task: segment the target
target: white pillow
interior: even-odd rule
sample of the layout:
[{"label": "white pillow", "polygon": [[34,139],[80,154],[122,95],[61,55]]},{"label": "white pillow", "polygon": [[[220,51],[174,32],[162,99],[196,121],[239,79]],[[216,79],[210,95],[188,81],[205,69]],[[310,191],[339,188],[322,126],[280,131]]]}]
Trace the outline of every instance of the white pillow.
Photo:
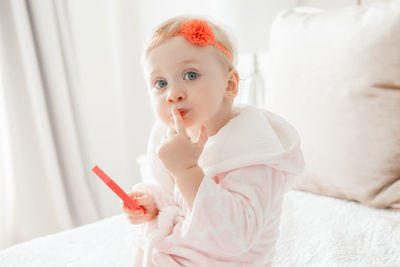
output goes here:
[{"label": "white pillow", "polygon": [[285,10],[278,14],[271,28],[269,61],[265,69],[265,77],[267,85],[267,108],[287,118],[298,130],[302,140],[302,146],[306,162],[306,169],[295,189],[303,190],[325,195],[352,200],[376,207],[400,209],[400,1],[387,1],[363,6],[352,6],[337,10],[308,13]]}]

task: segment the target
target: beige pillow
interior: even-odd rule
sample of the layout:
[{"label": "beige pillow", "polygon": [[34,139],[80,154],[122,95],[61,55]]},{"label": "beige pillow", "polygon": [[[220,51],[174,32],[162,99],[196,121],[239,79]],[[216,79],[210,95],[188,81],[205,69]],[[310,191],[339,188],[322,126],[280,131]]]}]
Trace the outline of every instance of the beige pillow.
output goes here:
[{"label": "beige pillow", "polygon": [[366,6],[352,6],[338,10],[307,13],[291,10],[282,11],[275,20],[271,30],[271,46],[268,62],[264,69],[267,86],[268,108],[289,120],[299,131],[306,163],[306,170],[294,188],[329,196],[352,200],[380,208],[400,209],[400,1],[387,1]]}]

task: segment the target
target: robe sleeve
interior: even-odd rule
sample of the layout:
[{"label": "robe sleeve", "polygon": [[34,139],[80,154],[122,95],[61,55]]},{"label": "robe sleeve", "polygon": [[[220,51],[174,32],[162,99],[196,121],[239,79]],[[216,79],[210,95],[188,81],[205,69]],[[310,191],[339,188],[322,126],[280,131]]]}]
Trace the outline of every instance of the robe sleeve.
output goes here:
[{"label": "robe sleeve", "polygon": [[266,165],[260,164],[235,169],[227,173],[222,177],[211,177],[205,176],[200,185],[191,211],[185,220],[182,229],[182,236],[190,240],[192,244],[204,252],[210,255],[222,255],[226,256],[239,255],[249,250],[260,237],[263,231],[264,225],[268,221],[271,216],[277,216],[274,212],[275,208],[281,204],[284,191],[286,174],[270,167]]},{"label": "robe sleeve", "polygon": [[155,203],[160,213],[150,221],[140,224],[141,230],[145,238],[148,238],[151,233],[158,230],[160,224],[159,222],[160,218],[160,214],[167,208],[174,205],[173,195],[166,190],[159,184],[155,182],[140,182],[142,183],[135,184],[132,188],[133,191],[145,192],[149,194],[154,197]]},{"label": "robe sleeve", "polygon": [[157,207],[160,211],[164,209],[164,208],[168,206],[173,205],[173,196],[159,185],[159,184],[156,183],[143,182],[136,184],[132,187],[132,191],[145,192],[153,196]]}]

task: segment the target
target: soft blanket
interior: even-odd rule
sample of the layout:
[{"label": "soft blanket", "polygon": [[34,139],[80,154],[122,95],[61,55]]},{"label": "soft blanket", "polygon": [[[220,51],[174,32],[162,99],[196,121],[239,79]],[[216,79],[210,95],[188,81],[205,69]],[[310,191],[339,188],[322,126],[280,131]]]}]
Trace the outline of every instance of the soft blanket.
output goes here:
[{"label": "soft blanket", "polygon": [[[291,190],[285,196],[281,218],[280,233],[277,244],[277,249],[273,266],[278,267],[308,266],[400,266],[400,213],[395,211],[383,210],[367,207],[354,202],[318,195],[306,192]],[[0,267],[41,267],[116,266],[123,267],[132,265],[134,247],[138,245],[135,238],[138,233],[139,228],[130,224],[124,215],[116,215],[95,223],[90,224],[16,245],[0,252]]]}]

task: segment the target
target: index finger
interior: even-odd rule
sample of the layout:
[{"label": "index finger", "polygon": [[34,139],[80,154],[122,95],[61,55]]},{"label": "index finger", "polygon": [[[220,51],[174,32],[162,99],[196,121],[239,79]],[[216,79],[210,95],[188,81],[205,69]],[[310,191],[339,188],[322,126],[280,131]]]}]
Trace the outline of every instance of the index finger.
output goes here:
[{"label": "index finger", "polygon": [[174,109],[173,108],[172,113],[174,120],[175,130],[176,130],[178,134],[182,134],[186,135],[186,129],[185,129],[183,120],[181,116],[178,111],[179,110]]}]

